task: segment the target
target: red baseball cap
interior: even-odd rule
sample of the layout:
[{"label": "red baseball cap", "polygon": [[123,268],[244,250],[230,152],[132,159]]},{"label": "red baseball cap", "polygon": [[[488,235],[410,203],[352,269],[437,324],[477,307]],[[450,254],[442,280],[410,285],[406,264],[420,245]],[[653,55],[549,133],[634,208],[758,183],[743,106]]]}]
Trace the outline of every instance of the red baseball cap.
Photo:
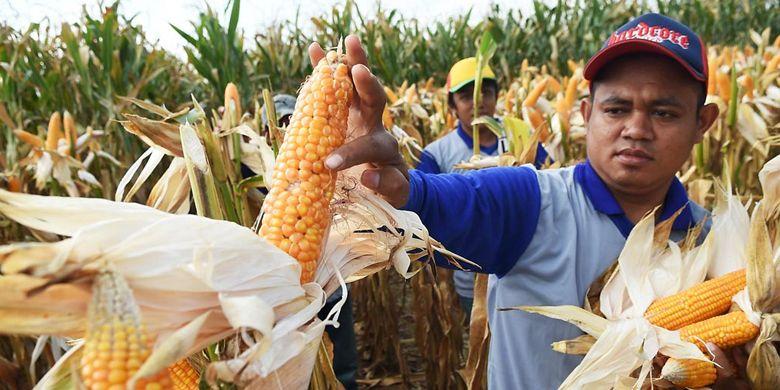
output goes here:
[{"label": "red baseball cap", "polygon": [[601,49],[586,64],[583,75],[585,79],[592,80],[603,66],[615,59],[626,54],[643,52],[656,53],[673,59],[679,63],[693,78],[706,84],[708,77],[708,70],[706,50],[703,42],[692,30],[683,24],[666,16],[655,13],[647,13],[630,21],[612,33]]}]

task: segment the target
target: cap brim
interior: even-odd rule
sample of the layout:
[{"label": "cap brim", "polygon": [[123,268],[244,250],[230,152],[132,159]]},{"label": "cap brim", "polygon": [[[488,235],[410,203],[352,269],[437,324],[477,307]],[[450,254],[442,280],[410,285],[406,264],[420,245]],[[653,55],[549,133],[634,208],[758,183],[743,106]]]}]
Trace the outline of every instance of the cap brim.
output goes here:
[{"label": "cap brim", "polygon": [[[457,85],[450,88],[449,91],[450,93],[454,93],[466,86],[466,85],[475,81],[475,79],[473,78],[464,81]],[[497,80],[493,77],[485,77],[483,76],[482,80]]]},{"label": "cap brim", "polygon": [[678,63],[695,79],[702,82],[707,82],[706,77],[691,67],[688,63],[673,52],[659,43],[643,40],[630,40],[615,44],[607,48],[602,50],[589,60],[584,69],[583,75],[586,80],[592,81],[602,67],[611,61],[621,56],[632,53],[656,53],[673,59]]}]

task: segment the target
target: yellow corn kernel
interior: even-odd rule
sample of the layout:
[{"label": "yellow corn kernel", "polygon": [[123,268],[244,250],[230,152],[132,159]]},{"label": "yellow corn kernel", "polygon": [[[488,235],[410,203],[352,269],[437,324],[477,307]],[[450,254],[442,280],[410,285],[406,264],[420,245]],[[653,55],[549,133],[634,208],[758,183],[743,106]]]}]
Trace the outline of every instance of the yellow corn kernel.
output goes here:
[{"label": "yellow corn kernel", "polygon": [[726,312],[731,305],[731,298],[746,286],[745,270],[741,269],[724,275],[720,277],[703,282],[679,293],[657,300],[651,304],[645,313],[645,318],[653,324],[671,330],[676,330],[688,325],[701,321]]},{"label": "yellow corn kernel", "polygon": [[192,366],[186,358],[180,360],[169,367],[168,370],[172,380],[174,390],[195,390],[199,388],[200,375]]},{"label": "yellow corn kernel", "polygon": [[301,88],[293,115],[275,164],[273,185],[263,205],[263,217],[260,235],[298,260],[302,268],[301,283],[312,281],[320,254],[323,239],[331,218],[329,207],[335,188],[335,177],[324,167],[324,160],[333,150],[343,144],[346,134],[348,113],[353,91],[348,65],[344,64],[335,52],[331,52],[316,65],[312,75]]},{"label": "yellow corn kernel", "polygon": [[45,144],[46,149],[56,151],[58,146],[59,140],[63,138],[64,136],[62,128],[62,120],[61,116],[59,112],[54,112],[51,116],[49,121],[47,135],[46,139]]},{"label": "yellow corn kernel", "polygon": [[[93,295],[88,311],[88,321],[83,352],[80,362],[80,372],[82,381],[88,390],[124,386],[140,367],[143,362],[150,354],[150,342],[140,321],[140,313],[127,283],[118,273],[111,271],[103,271],[96,278],[93,288]],[[161,388],[170,389],[172,384],[167,371],[163,369],[161,373],[137,382],[136,388],[142,388],[149,385],[157,385]]]},{"label": "yellow corn kernel", "polygon": [[38,148],[43,147],[43,140],[37,136],[24,130],[18,129],[13,131],[19,140],[33,147]]},{"label": "yellow corn kernel", "polygon": [[678,387],[691,388],[700,388],[714,383],[717,377],[717,372],[713,362],[690,359],[679,359],[669,358],[662,368],[661,377],[671,382]]},{"label": "yellow corn kernel", "polygon": [[714,317],[692,324],[686,326],[679,329],[681,339],[696,344],[702,351],[706,351],[704,343],[711,342],[722,349],[744,344],[753,339],[759,334],[759,327],[750,322],[744,312],[740,311],[735,311],[727,314]]}]

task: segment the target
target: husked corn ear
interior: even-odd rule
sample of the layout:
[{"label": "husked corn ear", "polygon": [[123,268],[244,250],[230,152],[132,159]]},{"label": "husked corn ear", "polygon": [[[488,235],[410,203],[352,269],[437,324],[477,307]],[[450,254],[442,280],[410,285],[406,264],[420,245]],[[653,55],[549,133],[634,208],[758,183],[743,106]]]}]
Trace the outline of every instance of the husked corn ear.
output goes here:
[{"label": "husked corn ear", "polygon": [[334,193],[335,177],[324,165],[325,158],[336,148],[343,144],[346,134],[348,112],[353,90],[348,67],[340,60],[335,52],[331,52],[316,65],[312,75],[303,86],[297,99],[296,106],[274,167],[273,185],[263,205],[263,216],[260,235],[299,261],[302,269],[301,282],[305,283],[312,280],[320,254],[323,238],[330,221],[329,205]]},{"label": "husked corn ear", "polygon": [[37,136],[24,130],[19,129],[13,130],[14,134],[23,142],[36,148],[40,148],[43,147],[43,140]]},{"label": "husked corn ear", "polygon": [[231,82],[226,87],[224,97],[224,106],[226,111],[230,109],[230,105],[233,104],[234,114],[234,119],[237,123],[239,121],[242,114],[242,110],[238,90],[235,84]]},{"label": "husked corn ear", "polygon": [[197,390],[199,387],[200,375],[192,366],[186,358],[180,360],[169,367],[168,366],[168,371],[171,377],[173,384],[173,390]]},{"label": "husked corn ear", "polygon": [[542,94],[545,90],[550,79],[550,77],[546,77],[540,81],[528,95],[524,100],[522,104],[525,107],[531,107],[535,106],[538,100]]},{"label": "husked corn ear", "polygon": [[744,312],[740,311],[735,311],[730,313],[710,318],[684,327],[679,330],[681,339],[696,344],[702,351],[706,351],[704,343],[709,342],[713,343],[722,349],[742,345],[755,338],[759,332],[759,327],[750,322]]},{"label": "husked corn ear", "polygon": [[657,300],[651,304],[645,313],[645,318],[653,324],[671,330],[676,330],[683,327],[726,312],[731,305],[731,298],[746,286],[745,270],[741,269],[701,283],[679,293]]},{"label": "husked corn ear", "polygon": [[[150,341],[141,324],[139,310],[135,302],[131,291],[121,275],[111,271],[104,271],[97,276],[93,289],[92,300],[88,310],[88,322],[83,353],[80,363],[81,378],[87,389],[125,389],[127,381],[134,375],[150,354]],[[136,382],[136,389],[171,389],[172,383],[166,369],[153,377]]]},{"label": "husked corn ear", "polygon": [[66,141],[67,149],[67,153],[71,155],[75,152],[75,144],[78,138],[77,127],[74,119],[72,115],[67,111],[65,111],[63,117],[63,125],[64,137]]},{"label": "husked corn ear", "polygon": [[47,136],[45,141],[45,145],[46,149],[56,151],[58,146],[59,140],[64,137],[62,126],[62,118],[59,112],[55,112],[51,115],[48,127]]},{"label": "husked corn ear", "polygon": [[717,373],[716,368],[712,362],[693,359],[678,359],[670,358],[664,365],[661,372],[661,377],[671,382],[678,387],[695,388],[703,387],[714,383],[717,378]]}]

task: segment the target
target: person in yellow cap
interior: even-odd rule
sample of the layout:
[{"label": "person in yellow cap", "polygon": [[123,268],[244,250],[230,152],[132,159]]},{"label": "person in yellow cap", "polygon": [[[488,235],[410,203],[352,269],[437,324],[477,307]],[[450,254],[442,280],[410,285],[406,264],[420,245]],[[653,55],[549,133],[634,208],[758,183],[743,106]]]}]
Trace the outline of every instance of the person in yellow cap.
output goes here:
[{"label": "person in yellow cap", "polygon": [[[473,103],[473,95],[477,65],[476,57],[469,57],[456,62],[449,72],[446,85],[449,108],[457,118],[457,127],[439,139],[426,146],[422,154],[417,169],[426,173],[463,173],[463,170],[453,168],[456,164],[469,160],[473,153],[472,122],[474,110]],[[478,115],[494,117],[499,86],[494,72],[488,65],[482,69],[482,94]],[[465,271],[455,270],[453,274],[453,280],[460,304],[468,321],[473,303],[473,293],[474,273]],[[500,150],[497,136],[484,126],[480,126],[479,140],[481,154],[489,156],[494,156],[507,151]],[[535,164],[539,169],[549,155],[540,144]]]}]

